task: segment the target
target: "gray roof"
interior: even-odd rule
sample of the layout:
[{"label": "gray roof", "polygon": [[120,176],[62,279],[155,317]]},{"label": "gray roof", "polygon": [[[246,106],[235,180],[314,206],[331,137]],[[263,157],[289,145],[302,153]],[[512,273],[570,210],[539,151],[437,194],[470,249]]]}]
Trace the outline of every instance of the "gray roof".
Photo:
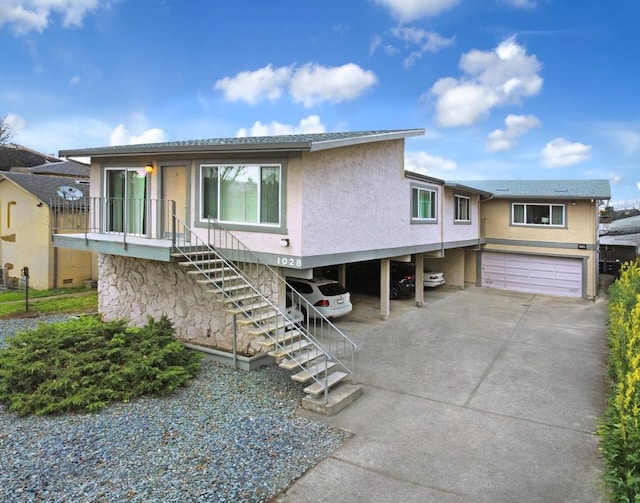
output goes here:
[{"label": "gray roof", "polygon": [[631,217],[615,220],[608,224],[608,228],[609,234],[619,234],[636,233],[640,233],[640,215],[636,215]]},{"label": "gray roof", "polygon": [[58,154],[63,157],[117,156],[140,154],[192,153],[197,152],[204,153],[227,152],[273,152],[314,151],[372,142],[407,138],[424,134],[424,129],[404,129],[402,130],[383,130],[285,135],[273,136],[218,138],[117,146],[61,150]]},{"label": "gray roof", "polygon": [[30,149],[20,145],[14,144],[5,144],[0,146],[0,171],[8,171],[12,168],[30,167],[42,164],[46,162],[57,162],[59,159]]},{"label": "gray roof", "polygon": [[33,195],[45,204],[49,205],[51,196],[58,196],[58,187],[74,187],[82,192],[84,197],[89,197],[89,185],[75,183],[75,181],[67,177],[38,175],[12,172],[2,172],[0,175],[0,180],[5,178]]},{"label": "gray roof", "polygon": [[590,180],[480,180],[453,182],[449,183],[457,183],[492,193],[494,198],[511,199],[518,198],[547,199],[551,200],[582,199],[610,200],[611,196],[609,181],[602,179]]},{"label": "gray roof", "polygon": [[36,174],[41,174],[73,177],[88,178],[89,176],[89,165],[71,160],[66,161],[56,162],[42,164],[29,168],[29,172]]}]

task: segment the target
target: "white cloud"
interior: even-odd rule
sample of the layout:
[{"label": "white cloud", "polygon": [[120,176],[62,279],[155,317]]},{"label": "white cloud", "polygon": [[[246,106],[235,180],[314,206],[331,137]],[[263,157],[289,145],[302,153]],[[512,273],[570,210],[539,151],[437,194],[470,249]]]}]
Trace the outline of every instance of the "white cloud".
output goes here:
[{"label": "white cloud", "polygon": [[373,72],[364,70],[352,62],[341,66],[330,68],[315,64],[307,64],[295,70],[289,85],[290,92],[295,102],[301,102],[306,108],[325,101],[337,103],[353,99],[361,94],[378,81]]},{"label": "white cloud", "polygon": [[389,9],[394,17],[402,22],[406,22],[422,18],[435,16],[446,10],[451,8],[458,4],[460,0],[373,0],[378,4],[383,6]]},{"label": "white cloud", "polygon": [[78,84],[80,81],[80,77],[77,75],[76,75],[72,77],[71,78],[69,81],[70,84]]},{"label": "white cloud", "polygon": [[487,149],[492,152],[497,151],[510,150],[515,144],[515,139],[524,134],[534,127],[539,127],[542,123],[533,115],[515,115],[511,114],[506,117],[505,122],[506,128],[503,130],[497,129],[490,133],[487,140]]},{"label": "white cloud", "polygon": [[337,67],[326,67],[315,64],[309,63],[297,68],[292,67],[284,67],[273,69],[270,64],[258,70],[241,72],[234,77],[226,77],[216,82],[214,88],[222,91],[229,101],[244,101],[250,104],[255,104],[265,99],[276,100],[281,97],[286,87],[295,102],[303,103],[306,108],[327,101],[335,103],[354,99],[378,81],[373,72],[362,69],[358,65],[350,63]]},{"label": "white cloud", "polygon": [[1,0],[0,5],[0,26],[5,24],[12,25],[16,32],[22,34],[35,30],[41,33],[48,25],[52,14],[60,14],[63,18],[64,27],[81,26],[84,18],[87,14],[96,10],[101,6],[109,5],[104,0]]},{"label": "white cloud", "polygon": [[446,38],[437,33],[424,30],[419,28],[402,26],[398,26],[392,30],[392,34],[405,42],[419,46],[416,50],[412,51],[408,57],[404,61],[405,67],[410,67],[427,52],[434,53],[453,44],[456,38]]},{"label": "white cloud", "polygon": [[586,161],[590,158],[592,147],[588,145],[577,142],[570,142],[564,138],[556,138],[547,144],[541,153],[543,164],[548,167],[566,167],[581,163]]},{"label": "white cloud", "polygon": [[227,100],[232,101],[244,101],[250,104],[255,104],[265,99],[273,101],[281,97],[284,87],[290,78],[292,69],[289,67],[283,67],[275,69],[275,71],[270,64],[255,71],[244,71],[239,73],[234,77],[226,77],[216,82],[213,89],[222,90]]},{"label": "white cloud", "polygon": [[440,79],[431,87],[430,94],[436,97],[436,120],[443,127],[468,126],[487,116],[493,107],[520,103],[523,98],[535,95],[540,91],[543,81],[539,74],[541,66],[535,55],[528,55],[526,49],[516,43],[515,38],[511,37],[502,42],[492,51],[473,50],[462,55],[459,65],[464,74],[460,79],[449,77]]},{"label": "white cloud", "polygon": [[236,136],[240,137],[255,136],[289,135],[294,134],[324,133],[327,128],[322,124],[319,115],[311,115],[301,120],[299,124],[294,126],[280,123],[275,121],[265,124],[257,120],[251,128],[242,128],[237,132]]},{"label": "white cloud", "polygon": [[636,185],[639,191],[640,191],[640,182],[637,182]]},{"label": "white cloud", "polygon": [[4,119],[7,125],[10,127],[14,134],[17,134],[25,128],[26,124],[26,120],[19,115],[12,113],[8,113]]},{"label": "white cloud", "polygon": [[109,146],[120,145],[139,144],[163,142],[164,140],[164,130],[157,128],[153,128],[146,130],[139,135],[135,136],[131,134],[123,124],[119,124],[111,133],[109,136]]},{"label": "white cloud", "polygon": [[438,178],[445,178],[443,175],[457,169],[457,165],[454,161],[437,156],[430,155],[423,151],[417,152],[407,152],[405,155],[405,170],[422,174]]},{"label": "white cloud", "polygon": [[622,180],[622,177],[620,175],[613,173],[612,172],[609,176],[609,179],[612,183],[617,184]]}]

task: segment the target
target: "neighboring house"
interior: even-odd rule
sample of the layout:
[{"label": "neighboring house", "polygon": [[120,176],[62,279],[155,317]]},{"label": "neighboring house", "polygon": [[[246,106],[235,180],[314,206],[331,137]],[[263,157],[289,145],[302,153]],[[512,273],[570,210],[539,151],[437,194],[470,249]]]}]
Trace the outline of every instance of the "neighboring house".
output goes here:
[{"label": "neighboring house", "polygon": [[633,216],[612,221],[611,223],[601,225],[600,236],[600,250],[601,272],[610,272],[616,274],[621,264],[625,262],[636,260],[640,255],[640,216]]},{"label": "neighboring house", "polygon": [[483,245],[480,257],[480,268],[476,281],[483,286],[536,293],[589,298],[595,298],[597,294],[599,265],[598,250],[598,219],[600,203],[610,199],[610,189],[608,180],[500,180],[496,181],[466,181],[466,185],[492,193],[492,197],[481,203]]},{"label": "neighboring house", "polygon": [[89,171],[89,165],[71,160],[65,160],[67,161],[50,162],[27,168],[25,172],[29,172],[33,174],[42,175],[48,175],[66,177],[70,177],[76,179],[87,179],[87,183],[88,185]]},{"label": "neighboring house", "polygon": [[55,229],[59,226],[68,227],[84,228],[86,212],[82,209],[74,214],[74,221],[61,223],[57,221],[59,214],[49,208],[51,197],[70,187],[74,189],[78,198],[88,197],[88,184],[77,184],[74,178],[11,172],[0,172],[0,286],[5,287],[15,286],[23,275],[23,268],[28,266],[30,287],[41,289],[83,286],[83,282],[92,278],[92,252],[57,248],[53,247],[51,241],[51,224]]},{"label": "neighboring house", "polygon": [[12,144],[4,144],[0,146],[0,171],[9,171],[13,168],[26,168],[41,165],[50,162],[61,162],[58,158],[45,154],[36,151],[20,145]]}]

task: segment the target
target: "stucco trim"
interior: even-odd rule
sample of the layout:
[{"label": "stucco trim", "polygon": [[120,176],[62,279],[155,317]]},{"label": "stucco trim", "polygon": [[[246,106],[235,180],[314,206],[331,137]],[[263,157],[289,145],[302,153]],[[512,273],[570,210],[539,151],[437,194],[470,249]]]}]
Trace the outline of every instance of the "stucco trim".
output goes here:
[{"label": "stucco trim", "polygon": [[593,251],[597,249],[597,245],[592,243],[581,243],[563,242],[541,241],[515,240],[509,239],[489,238],[485,238],[485,243],[490,244],[526,247],[554,248],[559,249],[565,249],[586,250]]}]

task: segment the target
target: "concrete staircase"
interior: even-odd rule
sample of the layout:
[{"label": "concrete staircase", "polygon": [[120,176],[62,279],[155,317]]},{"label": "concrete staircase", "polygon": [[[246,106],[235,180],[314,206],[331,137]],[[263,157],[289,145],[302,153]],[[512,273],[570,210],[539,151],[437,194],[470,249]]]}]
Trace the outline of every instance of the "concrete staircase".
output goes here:
[{"label": "concrete staircase", "polygon": [[[291,377],[294,381],[307,384],[301,404],[303,408],[325,415],[335,414],[358,398],[363,393],[363,387],[355,383],[355,357],[356,345],[329,320],[322,315],[293,289],[271,268],[263,263],[226,231],[216,228],[216,233],[224,232],[225,249],[216,248],[213,243],[197,242],[196,235],[191,235],[189,243],[176,242],[173,255],[178,264],[220,302],[224,304],[227,312],[235,318],[234,326],[240,327],[259,342],[280,367],[292,373]],[[261,287],[275,285],[286,286],[296,297],[296,304],[301,304],[307,313],[315,311],[315,318],[304,319],[297,311],[281,307],[276,299],[277,289]],[[187,236],[192,233],[186,227],[181,234]],[[229,248],[230,241],[234,247]]]}]

